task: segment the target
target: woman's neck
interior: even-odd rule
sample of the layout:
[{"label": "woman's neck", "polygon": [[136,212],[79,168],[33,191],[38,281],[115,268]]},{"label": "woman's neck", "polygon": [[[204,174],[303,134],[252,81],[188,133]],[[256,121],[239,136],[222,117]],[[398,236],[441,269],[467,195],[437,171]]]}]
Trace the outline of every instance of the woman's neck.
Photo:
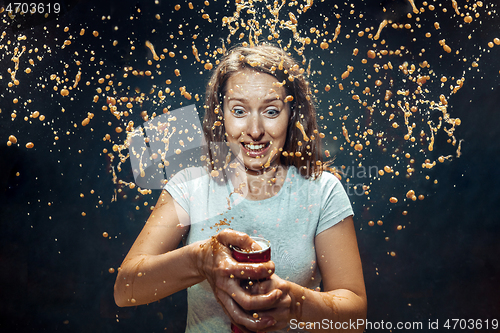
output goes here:
[{"label": "woman's neck", "polygon": [[269,198],[278,194],[285,180],[287,172],[287,166],[275,165],[265,169],[257,171],[247,169],[240,164],[230,172],[230,179],[236,192],[239,193],[248,200],[263,200]]}]

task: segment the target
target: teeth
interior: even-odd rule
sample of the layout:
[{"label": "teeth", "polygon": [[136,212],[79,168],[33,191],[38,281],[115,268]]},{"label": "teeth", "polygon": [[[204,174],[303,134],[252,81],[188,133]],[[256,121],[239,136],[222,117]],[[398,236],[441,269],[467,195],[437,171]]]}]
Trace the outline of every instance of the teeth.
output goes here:
[{"label": "teeth", "polygon": [[249,150],[260,150],[264,148],[265,146],[265,144],[256,145],[250,144],[245,144],[245,148]]}]

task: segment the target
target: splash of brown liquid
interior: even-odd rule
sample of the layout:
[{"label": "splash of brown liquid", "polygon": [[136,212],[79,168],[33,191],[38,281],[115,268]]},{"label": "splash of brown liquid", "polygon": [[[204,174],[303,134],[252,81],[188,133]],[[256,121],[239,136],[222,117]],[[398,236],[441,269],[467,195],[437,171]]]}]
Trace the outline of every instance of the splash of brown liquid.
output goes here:
[{"label": "splash of brown liquid", "polygon": [[375,36],[374,37],[375,40],[378,40],[380,37],[381,32],[383,28],[387,26],[388,22],[387,20],[383,20],[380,24],[377,32]]},{"label": "splash of brown liquid", "polygon": [[298,121],[296,123],[296,127],[301,131],[303,135],[304,141],[308,142],[310,140],[306,133],[305,132],[303,125]]}]

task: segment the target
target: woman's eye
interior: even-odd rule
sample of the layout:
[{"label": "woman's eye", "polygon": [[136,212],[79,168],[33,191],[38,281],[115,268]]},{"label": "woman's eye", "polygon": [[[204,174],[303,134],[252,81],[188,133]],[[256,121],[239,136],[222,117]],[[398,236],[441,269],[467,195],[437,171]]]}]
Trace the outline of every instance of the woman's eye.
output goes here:
[{"label": "woman's eye", "polygon": [[244,115],[245,111],[243,109],[239,108],[234,108],[230,111],[236,116],[240,116]]},{"label": "woman's eye", "polygon": [[271,108],[273,109],[267,109],[266,111],[266,115],[273,117],[275,117],[279,115],[280,113],[281,112],[277,109]]}]

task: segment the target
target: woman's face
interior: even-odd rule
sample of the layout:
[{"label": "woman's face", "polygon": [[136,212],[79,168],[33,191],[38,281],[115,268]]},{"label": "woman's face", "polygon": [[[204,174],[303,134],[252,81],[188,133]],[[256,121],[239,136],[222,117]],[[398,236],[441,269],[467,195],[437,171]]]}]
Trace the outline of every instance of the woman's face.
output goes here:
[{"label": "woman's face", "polygon": [[275,77],[271,75],[250,70],[244,70],[231,76],[226,83],[223,107],[224,115],[224,121],[228,142],[232,151],[237,155],[241,150],[242,161],[247,169],[257,171],[279,163],[280,152],[284,146],[286,140],[288,123],[290,118],[290,110],[289,103],[285,101],[286,95],[285,88],[280,85]]}]

